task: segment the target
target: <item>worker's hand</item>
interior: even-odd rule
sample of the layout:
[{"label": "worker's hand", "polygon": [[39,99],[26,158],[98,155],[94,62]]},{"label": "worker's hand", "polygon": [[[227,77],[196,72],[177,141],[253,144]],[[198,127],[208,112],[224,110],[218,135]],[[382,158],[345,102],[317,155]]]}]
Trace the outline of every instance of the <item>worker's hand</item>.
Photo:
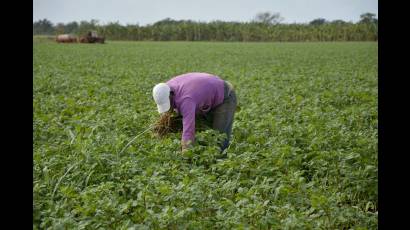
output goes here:
[{"label": "worker's hand", "polygon": [[191,148],[192,146],[192,141],[188,140],[189,141],[183,141],[182,139],[181,144],[181,148],[183,153],[184,152]]}]

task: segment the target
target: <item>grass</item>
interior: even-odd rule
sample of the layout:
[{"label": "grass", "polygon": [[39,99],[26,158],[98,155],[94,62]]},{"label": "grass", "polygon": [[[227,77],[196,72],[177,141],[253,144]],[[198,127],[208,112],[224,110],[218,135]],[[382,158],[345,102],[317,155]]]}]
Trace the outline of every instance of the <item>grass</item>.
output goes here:
[{"label": "grass", "polygon": [[[33,228],[138,229],[225,229],[240,228],[263,229],[376,229],[378,216],[377,157],[378,116],[377,109],[378,72],[377,43],[372,42],[310,43],[232,43],[188,42],[109,42],[105,44],[60,44],[33,41],[33,150],[34,154],[33,207]],[[241,110],[235,116],[232,142],[225,157],[220,154],[217,145],[219,134],[210,130],[197,131],[195,148],[184,154],[180,153],[180,133],[171,133],[159,140],[152,132],[146,132],[138,137],[122,152],[127,143],[154,123],[158,116],[151,94],[154,85],[182,73],[195,71],[213,73],[229,81],[235,86]]]},{"label": "grass", "polygon": [[45,42],[49,43],[50,42],[55,42],[56,36],[48,35],[33,35],[33,44],[41,43]]}]

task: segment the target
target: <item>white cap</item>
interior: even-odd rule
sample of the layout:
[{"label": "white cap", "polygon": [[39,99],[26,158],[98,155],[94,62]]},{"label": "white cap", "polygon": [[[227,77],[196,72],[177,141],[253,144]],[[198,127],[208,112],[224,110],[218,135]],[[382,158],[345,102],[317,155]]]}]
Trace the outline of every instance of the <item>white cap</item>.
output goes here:
[{"label": "white cap", "polygon": [[170,88],[167,84],[163,83],[158,83],[160,84],[155,85],[153,89],[153,97],[155,102],[156,102],[158,110],[159,113],[163,113],[168,111],[170,108],[170,101],[169,97],[170,93]]}]

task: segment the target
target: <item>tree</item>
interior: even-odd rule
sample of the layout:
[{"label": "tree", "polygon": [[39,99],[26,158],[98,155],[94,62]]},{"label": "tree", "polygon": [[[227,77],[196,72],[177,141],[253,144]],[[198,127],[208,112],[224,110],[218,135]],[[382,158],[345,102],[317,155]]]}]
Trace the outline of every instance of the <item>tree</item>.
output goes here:
[{"label": "tree", "polygon": [[342,20],[334,20],[329,23],[337,25],[344,25],[348,23]]},{"label": "tree", "polygon": [[89,22],[84,20],[82,21],[80,21],[80,23],[78,27],[77,32],[78,33],[81,35],[84,35],[90,31],[99,29],[98,28],[98,20],[93,19]]},{"label": "tree", "polygon": [[280,13],[262,12],[257,14],[254,20],[255,22],[259,22],[265,24],[279,24],[284,18],[280,16]]},{"label": "tree", "polygon": [[65,27],[64,23],[57,23],[57,25],[55,27],[55,33],[58,34],[64,34],[65,32]]},{"label": "tree", "polygon": [[165,18],[165,19],[158,21],[153,24],[153,26],[157,26],[168,25],[177,24],[178,22],[170,18]]},{"label": "tree", "polygon": [[322,25],[328,22],[323,18],[318,18],[313,20],[308,24],[313,25]]},{"label": "tree", "polygon": [[369,23],[377,23],[377,19],[374,17],[377,16],[373,13],[365,13],[361,15],[360,14],[361,21],[360,19],[359,23],[371,24]]},{"label": "tree", "polygon": [[52,35],[56,31],[59,33],[74,33],[78,35],[84,35],[93,30],[111,40],[152,40],[159,41],[163,40],[170,41],[180,40],[191,41],[355,41],[376,41],[378,38],[378,24],[374,14],[369,13],[361,15],[362,23],[346,22],[342,20],[327,21],[323,18],[319,18],[312,20],[309,24],[304,23],[282,24],[278,22],[283,19],[277,14],[266,12],[258,15],[255,19],[248,22],[217,21],[205,22],[200,22],[189,20],[174,20],[170,18],[166,18],[155,23],[144,26],[134,25],[130,24],[122,25],[118,22],[113,22],[103,25],[99,25],[97,20],[75,22],[71,22],[66,24],[60,23],[55,26],[49,21],[45,19],[33,23],[33,35],[37,34]]},{"label": "tree", "polygon": [[65,26],[65,32],[68,33],[76,33],[78,29],[79,26],[77,22],[74,21],[74,22],[67,23]]},{"label": "tree", "polygon": [[46,19],[42,19],[42,20],[37,21],[33,23],[33,34],[49,35],[53,34],[54,30],[54,28],[52,22]]}]

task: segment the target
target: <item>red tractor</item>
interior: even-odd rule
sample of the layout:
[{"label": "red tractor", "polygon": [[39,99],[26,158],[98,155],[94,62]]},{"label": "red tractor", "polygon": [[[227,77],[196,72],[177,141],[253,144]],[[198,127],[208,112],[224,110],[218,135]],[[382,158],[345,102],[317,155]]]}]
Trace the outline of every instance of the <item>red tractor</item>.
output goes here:
[{"label": "red tractor", "polygon": [[99,43],[104,44],[105,42],[105,37],[101,36],[98,36],[96,31],[89,31],[86,36],[83,36],[79,38],[80,43]]}]

